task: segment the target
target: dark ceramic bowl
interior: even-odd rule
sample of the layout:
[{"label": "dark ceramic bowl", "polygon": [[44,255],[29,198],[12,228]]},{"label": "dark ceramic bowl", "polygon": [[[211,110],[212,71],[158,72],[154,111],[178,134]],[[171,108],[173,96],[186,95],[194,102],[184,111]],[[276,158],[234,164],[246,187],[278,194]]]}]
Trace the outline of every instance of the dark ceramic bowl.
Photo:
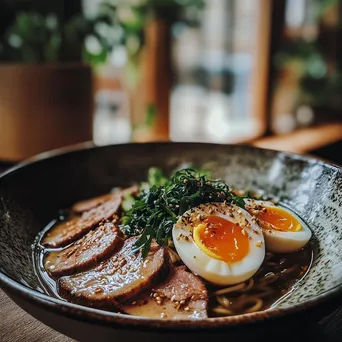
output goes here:
[{"label": "dark ceramic bowl", "polygon": [[[87,341],[132,340],[137,338],[141,341],[161,338],[165,341],[184,341],[194,339],[206,341],[210,338],[227,338],[231,341],[236,340],[258,339],[265,334],[269,336],[274,333],[283,335],[291,329],[302,329],[331,310],[341,297],[342,285],[342,171],[339,167],[305,157],[244,146],[182,143],[159,143],[155,144],[132,144],[101,147],[83,146],[79,149],[60,151],[44,154],[9,171],[0,177],[0,245],[1,285],[7,294],[19,305],[32,315],[53,328],[78,340]],[[256,189],[263,189],[266,193],[279,199],[292,208],[313,229],[316,252],[313,266],[305,279],[291,295],[275,309],[245,315],[223,318],[215,318],[199,321],[182,321],[156,320],[121,315],[75,305],[46,295],[42,289],[33,268],[32,255],[32,244],[36,236],[57,213],[58,209],[67,207],[78,200],[104,193],[114,186],[122,186],[145,179],[147,168],[153,165],[170,170],[182,163],[189,162],[212,169],[216,177],[224,178],[229,184]]]}]

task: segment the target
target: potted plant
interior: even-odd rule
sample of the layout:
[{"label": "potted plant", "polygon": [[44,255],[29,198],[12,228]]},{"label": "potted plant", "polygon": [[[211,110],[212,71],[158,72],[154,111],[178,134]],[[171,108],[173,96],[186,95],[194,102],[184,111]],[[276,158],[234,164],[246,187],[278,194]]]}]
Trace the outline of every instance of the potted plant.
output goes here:
[{"label": "potted plant", "polygon": [[[74,15],[68,20],[60,20],[58,13],[41,14],[38,10],[28,12],[18,12],[14,20],[0,35],[0,160],[7,161],[18,161],[44,151],[80,142],[92,140],[93,126],[93,93],[92,70],[89,64],[104,62],[110,47],[108,41],[97,32],[96,27],[99,23],[107,23],[111,20],[105,14],[89,20],[82,15]],[[95,52],[87,48],[88,39],[97,39],[97,48]]]},{"label": "potted plant", "polygon": [[199,15],[204,3],[202,0],[115,0],[111,2],[107,1],[102,4],[102,12],[112,15],[113,25],[121,28],[120,43],[126,47],[127,61],[124,72],[124,86],[130,95],[132,132],[132,139],[139,142],[148,141],[158,141],[169,140],[169,99],[173,81],[172,58],[172,45],[171,28],[177,22],[185,22],[189,24],[197,24]]},{"label": "potted plant", "polygon": [[275,89],[274,113],[284,112],[297,113],[293,118],[293,122],[289,129],[293,130],[298,127],[337,121],[341,121],[342,102],[341,98],[342,88],[342,65],[340,37],[342,32],[342,19],[340,15],[342,8],[342,0],[322,0],[317,4],[316,15],[317,34],[309,39],[301,36],[285,40],[280,49],[275,56],[275,65],[280,77]]},{"label": "potted plant", "polygon": [[92,75],[90,65],[104,62],[112,48],[118,45],[124,45],[127,55],[123,84],[130,95],[131,109],[132,141],[169,140],[169,99],[173,76],[171,62],[171,27],[177,20],[196,21],[203,4],[202,0],[106,0],[101,3],[97,14],[90,18],[83,15],[72,16],[67,20],[59,20],[58,13],[23,12],[19,14],[2,36],[0,28],[0,88],[0,160],[19,160],[42,151],[83,141],[92,139],[92,121],[93,103]]}]

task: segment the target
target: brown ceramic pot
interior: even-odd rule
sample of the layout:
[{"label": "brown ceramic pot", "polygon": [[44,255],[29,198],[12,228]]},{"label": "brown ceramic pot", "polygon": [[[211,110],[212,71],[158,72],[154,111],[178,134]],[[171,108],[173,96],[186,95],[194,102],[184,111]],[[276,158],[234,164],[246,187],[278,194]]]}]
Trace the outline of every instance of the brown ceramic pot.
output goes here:
[{"label": "brown ceramic pot", "polygon": [[93,124],[93,100],[92,75],[90,67],[81,64],[37,65],[0,65],[0,161],[19,161],[41,152],[81,142],[92,140]]}]

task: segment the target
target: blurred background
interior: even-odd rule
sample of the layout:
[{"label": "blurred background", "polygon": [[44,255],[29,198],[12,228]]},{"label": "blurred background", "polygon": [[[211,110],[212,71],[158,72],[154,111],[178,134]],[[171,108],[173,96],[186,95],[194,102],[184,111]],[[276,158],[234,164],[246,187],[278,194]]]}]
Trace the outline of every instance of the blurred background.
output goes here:
[{"label": "blurred background", "polygon": [[342,0],[49,0],[0,0],[0,163],[16,162],[44,151],[85,141],[92,141],[98,145],[117,143],[152,141],[188,141],[249,144],[266,148],[310,154],[342,165]]}]

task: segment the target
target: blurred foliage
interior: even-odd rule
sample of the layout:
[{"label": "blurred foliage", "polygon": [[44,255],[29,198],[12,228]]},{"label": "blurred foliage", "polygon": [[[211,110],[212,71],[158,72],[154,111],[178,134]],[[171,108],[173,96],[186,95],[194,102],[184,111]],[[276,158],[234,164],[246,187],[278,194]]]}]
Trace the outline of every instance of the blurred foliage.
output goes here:
[{"label": "blurred foliage", "polygon": [[134,87],[139,76],[140,62],[140,54],[145,43],[145,30],[147,22],[154,18],[162,19],[172,24],[179,22],[185,23],[189,26],[198,24],[201,11],[204,6],[204,0],[105,0],[101,3],[99,12],[109,14],[112,19],[112,27],[117,33],[118,43],[124,46],[127,54],[126,76],[128,83]]},{"label": "blurred foliage", "polygon": [[[338,56],[335,61],[331,61],[331,56],[328,56],[324,44],[325,38],[316,37],[318,38],[310,41],[300,38],[288,40],[283,43],[280,50],[275,56],[274,62],[277,69],[281,70],[289,68],[298,75],[300,87],[299,102],[306,104],[312,107],[326,107],[339,110],[342,109],[342,62]],[[336,32],[335,36],[338,37],[340,31],[342,26],[342,18],[337,16],[332,21],[332,13],[338,13],[339,5],[341,9],[342,0],[317,0],[317,11],[316,20],[320,23],[321,27],[329,24],[329,32]],[[334,48],[337,57],[338,44],[341,44],[341,40],[335,43]]]},{"label": "blurred foliage", "polygon": [[[3,34],[0,33],[0,61],[28,63],[44,63],[65,61],[70,62],[85,61],[94,65],[105,62],[109,54],[116,45],[125,45],[127,54],[132,62],[139,52],[144,43],[144,28],[147,21],[154,16],[161,16],[166,19],[174,22],[179,18],[180,12],[183,8],[189,24],[194,18],[194,12],[203,5],[203,0],[105,0],[101,3],[97,14],[89,17],[82,15],[74,16],[66,21],[61,19],[57,11],[46,14],[28,7],[26,1],[17,0],[18,8],[24,8],[24,11],[18,11],[15,20]],[[54,2],[50,7],[56,9],[59,4]]]},{"label": "blurred foliage", "polygon": [[299,75],[300,83],[300,100],[304,103],[314,106],[328,106],[332,108],[342,108],[342,99],[340,94],[342,94],[342,74],[340,69],[329,72],[328,63],[317,42],[308,42],[302,39],[289,42],[283,46],[282,50],[276,55],[275,60],[276,67],[279,69],[289,67],[295,69],[294,71]]},{"label": "blurred foliage", "polygon": [[177,21],[185,22],[190,25],[198,22],[199,11],[203,8],[204,4],[203,0],[108,0],[104,0],[100,7],[100,13],[106,13],[110,15],[113,21],[113,25],[116,25],[121,28],[121,41],[127,48],[130,55],[137,53],[144,43],[144,29],[148,21],[154,18],[160,18],[173,23]]},{"label": "blurred foliage", "polygon": [[[66,61],[67,62],[78,62],[83,60],[87,62],[98,63],[104,62],[111,47],[110,43],[104,36],[100,35],[96,29],[99,24],[110,24],[110,17],[107,15],[102,15],[92,19],[87,19],[81,15],[75,16],[63,24],[56,14],[52,13],[45,16],[36,12],[19,12],[16,16],[15,21],[4,34],[0,42],[0,61],[9,62],[32,63],[36,64]],[[97,43],[97,49],[86,49],[86,42],[90,39],[94,39]]]}]

